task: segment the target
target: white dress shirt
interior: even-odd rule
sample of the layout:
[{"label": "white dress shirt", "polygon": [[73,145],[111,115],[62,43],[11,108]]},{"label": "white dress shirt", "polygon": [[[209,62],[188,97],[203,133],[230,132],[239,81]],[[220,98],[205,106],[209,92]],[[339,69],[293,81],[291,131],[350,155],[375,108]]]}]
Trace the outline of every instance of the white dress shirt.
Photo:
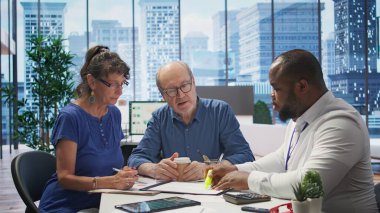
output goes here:
[{"label": "white dress shirt", "polygon": [[[292,187],[297,184],[308,170],[317,170],[321,176],[324,190],[323,212],[378,212],[375,199],[373,177],[371,166],[368,131],[361,116],[353,107],[342,100],[334,97],[329,90],[295,122],[291,120],[288,124],[283,144],[275,151],[254,162],[237,165],[239,171],[245,171],[250,172],[248,183],[250,190],[259,193],[286,199],[295,199]],[[286,163],[288,167],[285,171]]]}]

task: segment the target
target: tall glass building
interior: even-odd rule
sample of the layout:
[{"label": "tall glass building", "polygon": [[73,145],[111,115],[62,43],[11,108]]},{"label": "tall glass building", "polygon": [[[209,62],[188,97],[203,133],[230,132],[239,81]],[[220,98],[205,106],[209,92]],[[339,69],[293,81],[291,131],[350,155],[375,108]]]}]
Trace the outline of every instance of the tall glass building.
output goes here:
[{"label": "tall glass building", "polygon": [[171,61],[180,59],[179,54],[180,41],[179,30],[179,7],[178,0],[166,0],[162,1],[150,0],[140,0],[141,14],[141,38],[142,46],[141,50],[142,54],[142,68],[143,72],[146,72],[148,96],[150,100],[156,100],[161,99],[161,95],[156,87],[155,82],[156,73],[159,67],[164,64]]},{"label": "tall glass building", "polygon": [[[272,51],[272,28],[271,3],[256,3],[251,7],[241,10],[237,16],[240,35],[239,39],[240,65],[239,75],[250,76],[250,79],[245,79],[245,81],[256,83],[257,82],[268,82],[268,71],[273,58]],[[274,51],[274,57],[287,50],[296,48],[305,49],[313,53],[319,59],[318,36],[318,11],[315,9],[318,3],[282,3],[280,2],[276,4],[274,15],[274,36],[275,34]]]},{"label": "tall glass building", "polygon": [[[135,49],[135,53],[136,57],[135,61],[138,67],[133,67],[139,71],[142,69],[140,67],[141,61],[139,45],[138,28],[134,27],[136,28],[122,26],[120,22],[116,20],[92,20],[91,27],[92,25],[91,39],[90,46],[97,44],[101,44],[109,47],[111,51],[118,52],[120,56],[129,66],[133,66],[133,42],[136,41]],[[142,77],[143,74],[140,72],[135,72],[135,74],[131,76],[131,85],[124,89],[121,99],[125,100],[129,100],[133,99],[133,92],[130,88],[135,88],[135,96],[146,98],[146,94],[143,94],[142,85],[145,83],[141,80],[145,78]]]},{"label": "tall glass building", "polygon": [[[352,1],[346,0],[334,0],[335,32],[335,71],[329,75],[331,82],[331,90],[337,95],[341,95],[344,97],[350,96],[346,100],[351,103],[364,115],[367,109],[370,115],[375,111],[379,111],[380,91],[380,74],[377,67],[377,63],[378,47],[377,48],[378,33],[376,25],[376,9],[375,0],[367,0],[369,1],[359,0]],[[366,91],[366,66],[368,66],[368,88]],[[366,104],[366,96],[368,96],[368,107]],[[368,29],[365,28],[365,23],[367,23]],[[365,8],[365,1],[367,6]]]},{"label": "tall glass building", "polygon": [[[24,12],[23,16],[24,26],[24,34],[25,38],[23,41],[25,44],[25,49],[26,51],[31,49],[31,45],[30,40],[32,37],[37,36],[39,31],[41,36],[49,36],[54,37],[63,36],[64,32],[64,18],[66,3],[56,2],[58,3],[51,3],[45,2],[40,4],[40,10],[38,11],[38,2],[21,2],[22,7]],[[31,109],[36,112],[38,111],[37,108],[36,103],[33,98],[32,83],[36,74],[32,71],[31,63],[27,60],[25,60],[25,94],[27,102],[27,109]]]}]

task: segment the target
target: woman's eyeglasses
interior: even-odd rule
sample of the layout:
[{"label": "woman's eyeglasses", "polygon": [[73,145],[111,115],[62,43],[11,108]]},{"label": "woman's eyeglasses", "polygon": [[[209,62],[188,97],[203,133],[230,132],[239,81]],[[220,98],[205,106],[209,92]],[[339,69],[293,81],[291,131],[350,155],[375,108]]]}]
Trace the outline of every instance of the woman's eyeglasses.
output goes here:
[{"label": "woman's eyeglasses", "polygon": [[100,79],[96,79],[105,85],[106,86],[114,90],[116,90],[120,88],[121,90],[125,84],[127,87],[129,83],[126,79],[122,84],[114,83],[110,83],[104,80],[99,78]]}]

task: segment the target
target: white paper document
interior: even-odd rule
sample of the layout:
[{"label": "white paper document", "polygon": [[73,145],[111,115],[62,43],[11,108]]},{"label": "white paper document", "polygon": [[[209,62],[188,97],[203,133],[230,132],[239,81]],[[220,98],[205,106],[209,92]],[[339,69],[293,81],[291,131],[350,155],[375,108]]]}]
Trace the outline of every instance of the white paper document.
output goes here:
[{"label": "white paper document", "polygon": [[172,181],[174,182],[169,182],[157,185],[158,186],[149,187],[149,190],[164,192],[177,193],[186,194],[207,195],[218,195],[224,192],[221,190],[205,189],[204,182],[180,182]]},{"label": "white paper document", "polygon": [[109,189],[98,189],[89,191],[89,193],[104,193],[123,194],[127,194],[146,195],[155,195],[159,193],[152,190],[146,191],[140,191],[140,189],[144,188],[161,183],[162,181],[151,179],[153,178],[149,178],[140,176],[131,189],[127,190]]}]

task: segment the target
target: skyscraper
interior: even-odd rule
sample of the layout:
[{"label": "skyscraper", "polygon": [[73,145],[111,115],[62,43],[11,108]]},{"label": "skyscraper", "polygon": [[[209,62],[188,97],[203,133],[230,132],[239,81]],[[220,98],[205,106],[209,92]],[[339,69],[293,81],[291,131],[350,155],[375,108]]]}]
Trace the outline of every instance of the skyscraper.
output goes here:
[{"label": "skyscraper", "polygon": [[[136,97],[145,100],[146,96],[145,91],[147,90],[142,87],[146,84],[144,76],[141,70],[141,54],[139,42],[138,32],[138,28],[127,27],[121,26],[120,22],[116,20],[93,20],[92,25],[91,42],[97,44],[104,45],[109,47],[111,51],[116,51],[125,62],[130,66],[131,70],[131,80],[128,82],[132,83],[126,88],[121,97],[122,100],[134,100],[133,93],[134,95],[132,88],[135,88]],[[135,40],[135,67],[133,67],[133,39]],[[135,70],[135,75],[133,75],[133,70]],[[137,83],[134,87],[133,83]],[[133,33],[136,35],[133,37]]]},{"label": "skyscraper", "polygon": [[[126,62],[131,69],[130,72],[130,78],[129,83],[130,83],[125,92],[123,92],[123,97],[124,95],[126,100],[147,100],[148,93],[147,95],[146,90],[146,79],[145,75],[141,71],[141,51],[140,46],[138,42],[136,42],[135,45],[135,67],[133,67],[133,44],[131,43],[119,43],[117,51],[122,59]],[[133,88],[135,88],[135,93],[133,93]],[[135,94],[134,98],[133,99],[133,94]],[[133,85],[135,82],[135,86]]]},{"label": "skyscraper", "polygon": [[208,50],[208,36],[201,32],[190,32],[183,37],[182,48],[182,52],[181,50],[182,56],[182,60],[186,62],[186,63],[190,63],[192,62],[192,58],[191,57],[193,52],[200,51],[204,51]]},{"label": "skyscraper", "polygon": [[78,85],[81,80],[80,74],[80,70],[84,63],[85,57],[85,56],[87,49],[86,35],[84,34],[80,35],[76,32],[72,32],[68,37],[69,49],[70,53],[75,55],[75,56],[72,60],[73,66],[69,68],[73,74],[74,82],[75,82],[74,87]]},{"label": "skyscraper", "polygon": [[[217,51],[212,51],[208,50],[208,39],[210,38],[201,32],[190,32],[183,38],[182,49],[182,60],[186,62],[192,70],[194,75],[197,77],[196,80],[198,85],[205,85],[209,86],[218,85],[225,85],[225,51],[221,50]],[[234,75],[234,71],[233,66],[229,66],[229,81],[235,81]],[[229,53],[230,60],[229,61],[232,65],[236,64],[234,62],[233,53]]]},{"label": "skyscraper", "polygon": [[[56,3],[40,2],[40,12],[39,23],[38,20],[38,1],[32,2],[21,2],[24,12],[24,24],[25,46],[25,50],[31,50],[31,44],[29,40],[33,37],[38,35],[38,29],[39,31],[39,35],[44,36],[58,37],[64,35],[64,16],[66,5],[66,3]],[[37,111],[37,107],[33,106],[32,87],[33,78],[35,77],[35,73],[33,71],[30,63],[27,58],[25,61],[25,96],[28,102],[27,105],[27,110]]]},{"label": "skyscraper", "polygon": [[[117,51],[119,43],[132,43],[133,39],[133,27],[123,27],[119,21],[115,20],[93,20],[92,23],[91,42],[108,46],[111,51]],[[138,32],[136,27],[135,30],[135,40],[138,41]]]},{"label": "skyscraper", "polygon": [[175,60],[179,60],[180,57],[179,52],[180,39],[179,30],[179,9],[178,0],[165,0],[161,1],[151,0],[140,0],[141,14],[141,42],[142,64],[142,70],[146,73],[147,81],[147,89],[150,100],[156,100],[160,99],[160,94],[155,84],[155,79],[156,73],[159,67],[168,62]]},{"label": "skyscraper", "polygon": [[232,80],[232,78],[239,78],[239,76],[235,76],[239,73],[240,69],[239,65],[240,61],[239,37],[239,26],[237,20],[237,15],[241,10],[229,10],[227,16],[227,41],[226,41],[225,36],[226,27],[225,22],[225,12],[221,11],[217,12],[212,18],[213,22],[213,31],[214,51],[220,51],[226,53],[226,43],[227,42],[228,60],[222,60],[219,62],[223,63],[219,66],[225,67],[225,63],[228,62],[228,69],[233,72],[234,76],[229,76],[229,80]]},{"label": "skyscraper", "polygon": [[330,88],[331,82],[330,83],[330,78],[327,76],[334,74],[335,70],[335,46],[334,33],[330,33],[322,42],[322,68],[324,76],[325,81],[328,87]]},{"label": "skyscraper", "polygon": [[[364,7],[365,0],[334,0],[335,32],[335,72],[329,76],[331,80],[331,90],[336,94],[353,94],[353,100],[346,100],[352,103],[362,114],[365,114],[365,97],[368,95],[369,104],[368,109],[370,113],[375,110],[379,110],[379,97],[380,86],[378,82],[380,81],[380,75],[376,66],[377,54],[376,39],[377,41],[376,20],[376,9],[375,0],[367,0],[367,8]],[[368,60],[368,91],[365,90],[365,61]],[[368,37],[365,33],[364,23],[368,23]],[[367,10],[367,20],[365,20],[365,10]],[[367,52],[368,58],[365,57]],[[367,42],[367,46],[363,45]]]},{"label": "skyscraper", "polygon": [[[241,10],[237,15],[239,30],[240,34],[239,38],[240,70],[239,75],[250,76],[251,79],[244,78],[247,82],[264,82],[268,81],[268,73],[270,65],[272,61],[272,28],[271,3],[256,3],[251,7]],[[274,17],[275,36],[274,40],[275,56],[292,49],[297,48],[305,49],[311,52],[318,57],[319,53],[318,40],[318,3],[286,3],[276,2]]]}]

